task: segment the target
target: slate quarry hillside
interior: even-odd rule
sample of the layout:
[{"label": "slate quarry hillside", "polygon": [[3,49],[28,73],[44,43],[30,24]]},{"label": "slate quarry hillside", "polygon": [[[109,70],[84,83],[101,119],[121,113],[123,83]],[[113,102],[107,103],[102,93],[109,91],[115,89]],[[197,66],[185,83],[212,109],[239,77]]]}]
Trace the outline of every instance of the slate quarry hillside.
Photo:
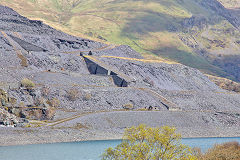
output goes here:
[{"label": "slate quarry hillside", "polygon": [[[122,131],[123,128],[140,123],[146,123],[153,126],[164,125],[172,125],[182,129],[194,129],[197,123],[201,127],[219,128],[224,127],[240,127],[240,94],[229,92],[218,87],[199,71],[180,64],[157,60],[146,60],[138,53],[129,47],[124,45],[120,46],[108,45],[90,40],[68,35],[52,28],[39,21],[30,20],[20,15],[11,9],[0,5],[0,71],[1,105],[0,124],[8,126],[12,125],[22,126],[46,128],[51,127],[76,129],[76,125],[89,130],[102,130],[109,129]],[[23,84],[22,80],[26,78],[36,84],[30,88]],[[9,117],[9,113],[13,117],[8,122],[4,121],[4,117]]]},{"label": "slate quarry hillside", "polygon": [[239,28],[240,22],[240,18],[239,0],[137,0],[100,0],[36,0],[32,1],[26,0],[2,0],[0,4],[11,7],[23,15],[32,19],[39,19],[50,25],[62,31],[75,35],[85,36],[115,44],[124,44],[130,46],[147,58],[166,58],[200,70],[205,73],[216,76],[227,78],[240,83],[240,67],[239,69],[240,57],[239,53],[240,47],[240,32]]}]

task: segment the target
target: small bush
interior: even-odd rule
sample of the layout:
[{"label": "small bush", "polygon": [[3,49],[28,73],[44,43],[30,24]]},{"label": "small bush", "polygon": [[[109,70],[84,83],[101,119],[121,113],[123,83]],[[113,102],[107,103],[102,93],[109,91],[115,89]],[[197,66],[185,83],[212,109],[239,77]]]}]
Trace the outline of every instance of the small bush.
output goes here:
[{"label": "small bush", "polygon": [[89,129],[86,125],[79,123],[78,123],[72,128],[77,129],[84,129],[82,128],[86,129]]},{"label": "small bush", "polygon": [[92,95],[90,93],[86,93],[83,97],[83,100],[87,101],[91,99]]},{"label": "small bush", "polygon": [[56,99],[58,98],[54,98],[50,100],[47,102],[50,106],[51,106],[55,108],[58,108],[60,105],[60,100]]},{"label": "small bush", "polygon": [[21,101],[18,106],[20,107],[18,108],[22,108],[26,107],[25,103]]},{"label": "small bush", "polygon": [[133,110],[134,109],[134,105],[132,104],[125,104],[123,107],[124,109],[129,110]]},{"label": "small bush", "polygon": [[17,99],[15,98],[8,98],[8,101],[11,105],[12,106],[16,105]]},{"label": "small bush", "polygon": [[35,83],[30,80],[26,78],[25,78],[21,81],[21,85],[22,87],[31,88],[35,87]]},{"label": "small bush", "polygon": [[50,92],[50,88],[48,87],[43,87],[41,91],[41,95],[45,97],[49,97],[48,96]]},{"label": "small bush", "polygon": [[42,120],[41,119],[43,115],[43,114],[42,110],[38,109],[37,110],[33,110],[33,115],[31,116],[36,117],[34,119],[38,120]]},{"label": "small bush", "polygon": [[52,120],[54,118],[56,111],[57,110],[53,107],[51,107],[47,109],[46,112],[46,119],[48,120]]},{"label": "small bush", "polygon": [[74,101],[79,97],[79,91],[76,89],[69,89],[71,90],[67,91],[67,96],[69,100]]},{"label": "small bush", "polygon": [[38,97],[40,98],[35,99],[34,103],[35,105],[41,107],[39,106],[43,106],[45,101],[47,101],[42,97]]},{"label": "small bush", "polygon": [[240,144],[237,142],[227,142],[222,144],[216,145],[212,148],[209,149],[205,154],[201,154],[201,152],[198,152],[198,159],[201,160],[240,160]]}]

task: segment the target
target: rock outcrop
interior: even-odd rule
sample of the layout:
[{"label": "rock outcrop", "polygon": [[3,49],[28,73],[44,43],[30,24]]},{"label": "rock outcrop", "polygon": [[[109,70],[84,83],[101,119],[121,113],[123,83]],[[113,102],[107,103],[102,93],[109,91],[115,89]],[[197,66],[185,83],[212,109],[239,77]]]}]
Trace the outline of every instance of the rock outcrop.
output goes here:
[{"label": "rock outcrop", "polygon": [[1,108],[0,109],[0,126],[10,126],[14,127],[18,125],[17,124],[19,123],[19,118],[18,118],[12,114],[11,114],[7,111]]},{"label": "rock outcrop", "polygon": [[225,8],[221,3],[216,0],[202,0],[200,1],[201,5],[202,5],[206,8],[208,8],[214,11],[218,14],[225,18],[235,27],[239,29],[240,25],[240,18],[237,16],[232,12]]}]

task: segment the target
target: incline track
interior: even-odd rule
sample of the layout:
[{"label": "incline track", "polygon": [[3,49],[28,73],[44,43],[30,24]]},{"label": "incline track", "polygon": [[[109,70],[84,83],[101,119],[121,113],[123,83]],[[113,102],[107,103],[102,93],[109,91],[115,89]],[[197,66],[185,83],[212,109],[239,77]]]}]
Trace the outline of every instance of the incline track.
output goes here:
[{"label": "incline track", "polygon": [[20,49],[16,49],[19,47],[16,47],[16,42],[11,38],[3,31],[0,31],[2,34],[9,42],[12,46],[21,62],[20,62],[22,67],[27,67],[28,65],[27,60],[22,53],[22,50]]},{"label": "incline track", "polygon": [[176,62],[172,62],[165,60],[153,60],[143,59],[131,58],[125,57],[111,56],[101,56],[99,57],[106,58],[111,58],[120,59],[133,61],[137,61],[147,63],[161,63],[174,64],[178,64]]},{"label": "incline track", "polygon": [[103,66],[101,67],[108,69],[106,70],[110,70],[114,72],[122,78],[129,82],[132,81],[132,78],[126,75],[121,72],[117,71],[119,70],[114,69],[110,66],[101,61],[95,56],[88,56],[84,55],[83,57],[87,58],[93,61],[100,66]]}]

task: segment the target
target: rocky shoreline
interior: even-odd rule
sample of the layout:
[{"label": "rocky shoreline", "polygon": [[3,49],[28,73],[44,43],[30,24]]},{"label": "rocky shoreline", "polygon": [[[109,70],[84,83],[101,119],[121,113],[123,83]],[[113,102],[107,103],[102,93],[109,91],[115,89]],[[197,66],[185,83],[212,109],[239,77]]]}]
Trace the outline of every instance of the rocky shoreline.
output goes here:
[{"label": "rocky shoreline", "polygon": [[[113,140],[122,139],[123,129],[104,130],[74,129],[67,128],[65,129],[59,129],[43,128],[39,129],[35,128],[14,128],[6,127],[0,129],[0,133],[1,137],[0,142],[0,147],[3,146],[27,145],[34,144],[41,144],[58,143],[86,141],[99,140]],[[183,138],[193,138],[214,137],[240,137],[240,131],[238,127],[233,127],[211,128],[200,128],[196,126],[195,128],[177,128],[177,132],[181,134]]]},{"label": "rocky shoreline", "polygon": [[60,129],[36,129],[30,128],[32,129],[12,128],[2,128],[0,131],[1,137],[0,142],[0,146],[10,146],[19,145],[40,144],[52,143],[71,142],[84,141],[93,140],[104,140],[121,139],[121,134],[111,132],[93,131],[88,130]]}]

